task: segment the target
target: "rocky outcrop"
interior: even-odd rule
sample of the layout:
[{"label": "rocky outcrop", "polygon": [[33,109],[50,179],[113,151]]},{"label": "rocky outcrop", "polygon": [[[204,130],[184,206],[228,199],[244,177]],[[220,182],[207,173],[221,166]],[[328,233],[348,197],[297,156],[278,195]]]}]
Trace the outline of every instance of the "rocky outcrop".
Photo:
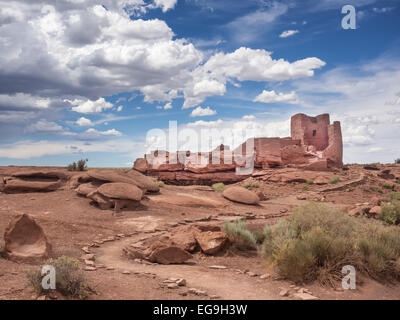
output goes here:
[{"label": "rocky outcrop", "polygon": [[161,239],[153,242],[148,248],[144,250],[133,246],[128,246],[123,249],[123,253],[129,258],[134,259],[138,259],[147,260],[154,263],[165,264],[181,264],[192,258],[191,254],[177,245],[167,237],[162,237]]},{"label": "rocky outcrop", "polygon": [[91,193],[95,191],[95,190],[100,186],[91,182],[90,183],[86,183],[79,185],[76,189],[77,194],[84,196],[86,196]]},{"label": "rocky outcrop", "polygon": [[228,236],[222,232],[220,227],[216,225],[200,223],[195,225],[179,226],[169,233],[163,235],[156,239],[151,238],[149,243],[145,243],[141,241],[132,244],[123,248],[123,254],[131,259],[139,259],[162,264],[178,264],[183,263],[192,258],[191,253],[201,250],[204,254],[213,255],[221,253],[228,247],[229,243]]},{"label": "rocky outcrop", "polygon": [[159,192],[159,185],[152,179],[143,174],[138,171],[133,169],[127,172],[127,176],[133,179],[138,187],[149,192]]},{"label": "rocky outcrop", "polygon": [[323,171],[333,167],[342,167],[343,146],[340,122],[336,121],[330,124],[329,114],[323,114],[315,117],[311,117],[304,114],[296,114],[291,119],[291,137],[283,138],[250,138],[232,152],[228,146],[222,145],[210,152],[194,153],[187,151],[170,152],[159,150],[153,151],[142,158],[137,159],[134,164],[134,169],[168,183],[185,185],[192,184],[205,184],[210,185],[214,183],[221,182],[228,184],[244,180],[251,174],[254,168],[261,169],[280,167],[290,165],[308,170]]},{"label": "rocky outcrop", "polygon": [[94,191],[86,195],[91,199],[98,204],[101,209],[106,209],[113,208],[117,214],[122,208],[133,207],[137,207],[139,203],[143,196],[143,190],[134,185],[125,183],[104,183]]},{"label": "rocky outcrop", "polygon": [[91,170],[86,173],[93,179],[99,181],[105,182],[124,183],[135,185],[140,188],[146,191],[157,192],[159,191],[159,186],[150,178],[135,170],[132,170],[127,173],[120,172],[116,170]]},{"label": "rocky outcrop", "polygon": [[192,258],[191,254],[177,246],[172,245],[161,241],[156,241],[149,247],[146,253],[147,260],[151,262],[162,264],[181,264]]},{"label": "rocky outcrop", "polygon": [[69,183],[69,187],[75,187],[75,191],[81,196],[85,196],[93,201],[100,209],[109,209],[113,208],[117,214],[123,208],[135,208],[139,205],[144,193],[154,193],[159,192],[159,185],[152,179],[135,170],[131,170],[127,172],[116,170],[90,170],[85,173],[74,175]]},{"label": "rocky outcrop", "polygon": [[7,180],[7,183],[4,185],[3,190],[4,193],[18,193],[39,192],[49,192],[57,190],[61,184],[58,182],[49,182],[37,181],[17,180],[11,179],[13,180]]},{"label": "rocky outcrop", "polygon": [[26,214],[22,214],[13,218],[6,229],[4,236],[6,256],[11,259],[25,261],[34,261],[47,258],[51,255],[51,246],[46,237],[41,226],[37,224],[35,220],[30,216]]},{"label": "rocky outcrop", "polygon": [[6,179],[1,187],[4,193],[16,193],[39,192],[49,192],[54,191],[61,187],[68,180],[68,176],[62,172],[54,171],[49,171],[33,170],[31,171],[25,171],[12,174],[12,176]]},{"label": "rocky outcrop", "polygon": [[229,187],[222,192],[223,196],[228,199],[235,202],[252,205],[255,205],[259,203],[259,197],[253,192],[243,187],[235,186],[231,187]]},{"label": "rocky outcrop", "polygon": [[202,252],[209,255],[214,255],[220,252],[227,246],[228,242],[229,242],[228,237],[225,233],[221,232],[205,231],[207,232],[203,232],[196,234],[195,238],[198,243],[200,247]]}]

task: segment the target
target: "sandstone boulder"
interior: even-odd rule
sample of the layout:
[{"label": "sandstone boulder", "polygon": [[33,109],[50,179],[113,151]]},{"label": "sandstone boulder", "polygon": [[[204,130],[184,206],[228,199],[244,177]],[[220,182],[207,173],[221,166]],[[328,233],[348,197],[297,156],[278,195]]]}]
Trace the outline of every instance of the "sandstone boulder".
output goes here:
[{"label": "sandstone boulder", "polygon": [[373,207],[369,210],[369,214],[372,215],[376,215],[381,214],[382,210],[383,209],[379,206],[375,206]]},{"label": "sandstone boulder", "polygon": [[127,172],[127,175],[135,181],[135,185],[142,189],[144,189],[150,192],[159,192],[159,186],[155,181],[136,170],[131,170]]},{"label": "sandstone boulder", "polygon": [[48,258],[51,253],[51,247],[40,225],[39,226],[33,218],[26,214],[22,214],[13,218],[6,229],[4,236],[6,255],[11,259],[27,261],[35,261],[41,259]]},{"label": "sandstone boulder", "polygon": [[134,185],[125,183],[107,183],[100,186],[97,190],[97,192],[108,198],[126,200],[140,201],[143,196],[143,190]]},{"label": "sandstone boulder", "polygon": [[381,200],[377,197],[375,196],[371,198],[371,202],[370,203],[374,206],[380,206],[381,204]]},{"label": "sandstone boulder", "polygon": [[206,232],[202,232],[197,234],[195,237],[202,251],[206,254],[212,255],[216,254],[220,252],[225,248],[228,243],[228,237],[225,233],[221,232],[217,232],[207,231]]},{"label": "sandstone boulder", "polygon": [[206,207],[211,208],[220,207],[224,205],[224,203],[210,198],[206,196],[198,196],[186,193],[179,193],[173,194],[167,193],[162,195],[152,196],[148,196],[151,200],[157,203],[162,203],[179,206],[192,207]]},{"label": "sandstone boulder", "polygon": [[183,263],[192,258],[191,254],[177,246],[172,245],[159,241],[155,241],[146,251],[146,257],[149,261],[161,264],[179,264]]},{"label": "sandstone boulder", "polygon": [[79,185],[76,191],[79,195],[86,196],[91,193],[95,191],[99,186],[95,184],[91,183],[87,183]]},{"label": "sandstone boulder", "polygon": [[254,205],[259,203],[259,198],[254,192],[250,191],[245,188],[237,186],[232,186],[234,187],[229,187],[222,192],[223,196],[228,199],[232,201],[245,204]]},{"label": "sandstone boulder", "polygon": [[105,182],[113,182],[117,183],[118,182],[136,185],[134,179],[126,175],[115,170],[90,170],[86,173],[93,179]]},{"label": "sandstone boulder", "polygon": [[114,208],[115,212],[119,213],[122,208],[133,208],[139,205],[143,195],[143,190],[134,185],[125,183],[104,183],[94,191],[86,195],[91,199],[98,204],[99,207],[104,210],[110,208]]},{"label": "sandstone boulder", "polygon": [[104,210],[109,209],[115,207],[115,202],[110,200],[110,199],[97,192],[97,188],[96,190],[88,194],[87,193],[87,198],[91,199],[92,200],[98,205],[100,209]]},{"label": "sandstone boulder", "polygon": [[199,229],[196,228],[192,226],[182,226],[177,228],[176,228],[169,238],[174,244],[182,249],[191,253],[195,251],[198,247],[198,245],[195,237],[198,232],[199,234]]},{"label": "sandstone boulder", "polygon": [[85,183],[91,182],[91,180],[94,180],[86,173],[82,173],[74,175],[70,178],[68,185],[70,189],[76,189],[80,184]]},{"label": "sandstone boulder", "polygon": [[143,158],[137,158],[134,163],[134,164],[133,168],[138,171],[142,173],[146,173],[147,169],[147,161]]}]

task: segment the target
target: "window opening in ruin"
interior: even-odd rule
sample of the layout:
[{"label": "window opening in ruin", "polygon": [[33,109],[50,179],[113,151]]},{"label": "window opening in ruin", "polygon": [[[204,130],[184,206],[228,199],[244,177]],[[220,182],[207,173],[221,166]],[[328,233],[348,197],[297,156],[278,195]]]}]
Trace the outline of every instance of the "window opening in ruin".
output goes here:
[{"label": "window opening in ruin", "polygon": [[316,136],[316,130],[313,130],[313,134],[312,132],[313,136]]}]

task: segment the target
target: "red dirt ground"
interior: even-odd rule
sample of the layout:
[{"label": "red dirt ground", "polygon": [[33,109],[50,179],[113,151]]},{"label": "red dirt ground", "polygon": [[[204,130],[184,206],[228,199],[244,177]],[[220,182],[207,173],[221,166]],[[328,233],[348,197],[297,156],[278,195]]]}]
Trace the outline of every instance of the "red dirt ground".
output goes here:
[{"label": "red dirt ground", "polygon": [[[42,227],[54,250],[56,256],[65,255],[74,257],[79,259],[82,254],[81,248],[89,245],[94,241],[121,234],[126,235],[113,241],[103,243],[97,248],[90,248],[96,257],[96,263],[115,269],[99,268],[95,271],[84,271],[91,287],[97,293],[90,295],[89,299],[210,299],[212,295],[221,299],[294,299],[292,293],[287,297],[281,297],[278,293],[284,288],[294,292],[293,283],[278,278],[276,274],[266,266],[264,260],[255,254],[246,256],[230,253],[217,257],[212,257],[197,253],[191,263],[180,265],[143,264],[128,260],[121,255],[124,245],[173,230],[175,224],[190,224],[200,219],[211,217],[213,223],[222,224],[226,220],[245,219],[249,227],[259,228],[268,223],[275,223],[307,200],[297,200],[297,195],[304,194],[309,198],[325,196],[324,202],[332,206],[339,206],[367,202],[375,195],[381,197],[383,192],[390,192],[382,186],[386,181],[376,176],[376,172],[363,170],[362,166],[354,165],[347,171],[339,171],[335,173],[342,179],[343,190],[321,192],[324,188],[333,187],[329,184],[323,186],[309,185],[308,190],[304,190],[305,183],[277,183],[260,181],[260,187],[256,190],[263,192],[269,199],[261,202],[259,206],[251,206],[232,203],[210,188],[193,186],[183,187],[165,185],[161,190],[161,195],[151,195],[142,200],[142,206],[134,210],[124,210],[122,216],[114,217],[111,210],[101,210],[91,205],[89,199],[77,195],[74,190],[66,188],[48,193],[0,194],[0,233],[4,231],[13,215],[24,213],[30,214]],[[358,285],[356,290],[337,291],[329,287],[322,287],[317,283],[301,285],[321,299],[400,299],[400,285],[384,285],[365,278],[362,285]],[[27,283],[24,271],[37,266],[13,262],[0,257],[0,299],[36,299],[37,297]],[[188,285],[175,289],[167,289],[162,281],[170,277],[186,279]],[[22,170],[28,167],[0,167],[0,177]],[[192,287],[206,291],[208,296],[198,296],[187,292]],[[187,196],[189,203],[183,204],[175,201],[174,195]],[[348,186],[344,184],[357,180],[362,174],[365,178],[362,183]],[[209,269],[213,265],[227,266],[225,270]],[[387,168],[400,174],[400,166],[392,166]],[[371,189],[372,186],[381,186],[379,191]],[[210,199],[214,207],[206,206]],[[259,277],[267,273],[271,276],[264,278]],[[255,276],[250,276],[246,271],[253,272]],[[123,275],[122,271],[131,271]],[[58,167],[57,170],[68,171]],[[1,239],[0,246],[5,245]],[[190,199],[195,203],[190,205]]]}]

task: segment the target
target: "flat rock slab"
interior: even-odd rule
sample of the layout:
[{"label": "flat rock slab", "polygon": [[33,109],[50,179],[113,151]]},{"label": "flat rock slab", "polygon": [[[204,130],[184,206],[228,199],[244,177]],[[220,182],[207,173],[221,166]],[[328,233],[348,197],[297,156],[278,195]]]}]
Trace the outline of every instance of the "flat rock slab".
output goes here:
[{"label": "flat rock slab", "polygon": [[3,187],[3,193],[15,193],[36,192],[49,192],[54,191],[59,188],[60,184],[59,182],[32,181],[28,180],[13,179],[11,180],[7,180],[7,183]]},{"label": "flat rock slab", "polygon": [[179,206],[196,207],[200,206],[203,207],[209,207],[211,208],[224,206],[225,204],[216,200],[211,199],[207,197],[202,197],[184,193],[177,193],[175,194],[171,194],[151,196],[150,199],[155,202],[159,203],[163,203],[175,205]]}]

